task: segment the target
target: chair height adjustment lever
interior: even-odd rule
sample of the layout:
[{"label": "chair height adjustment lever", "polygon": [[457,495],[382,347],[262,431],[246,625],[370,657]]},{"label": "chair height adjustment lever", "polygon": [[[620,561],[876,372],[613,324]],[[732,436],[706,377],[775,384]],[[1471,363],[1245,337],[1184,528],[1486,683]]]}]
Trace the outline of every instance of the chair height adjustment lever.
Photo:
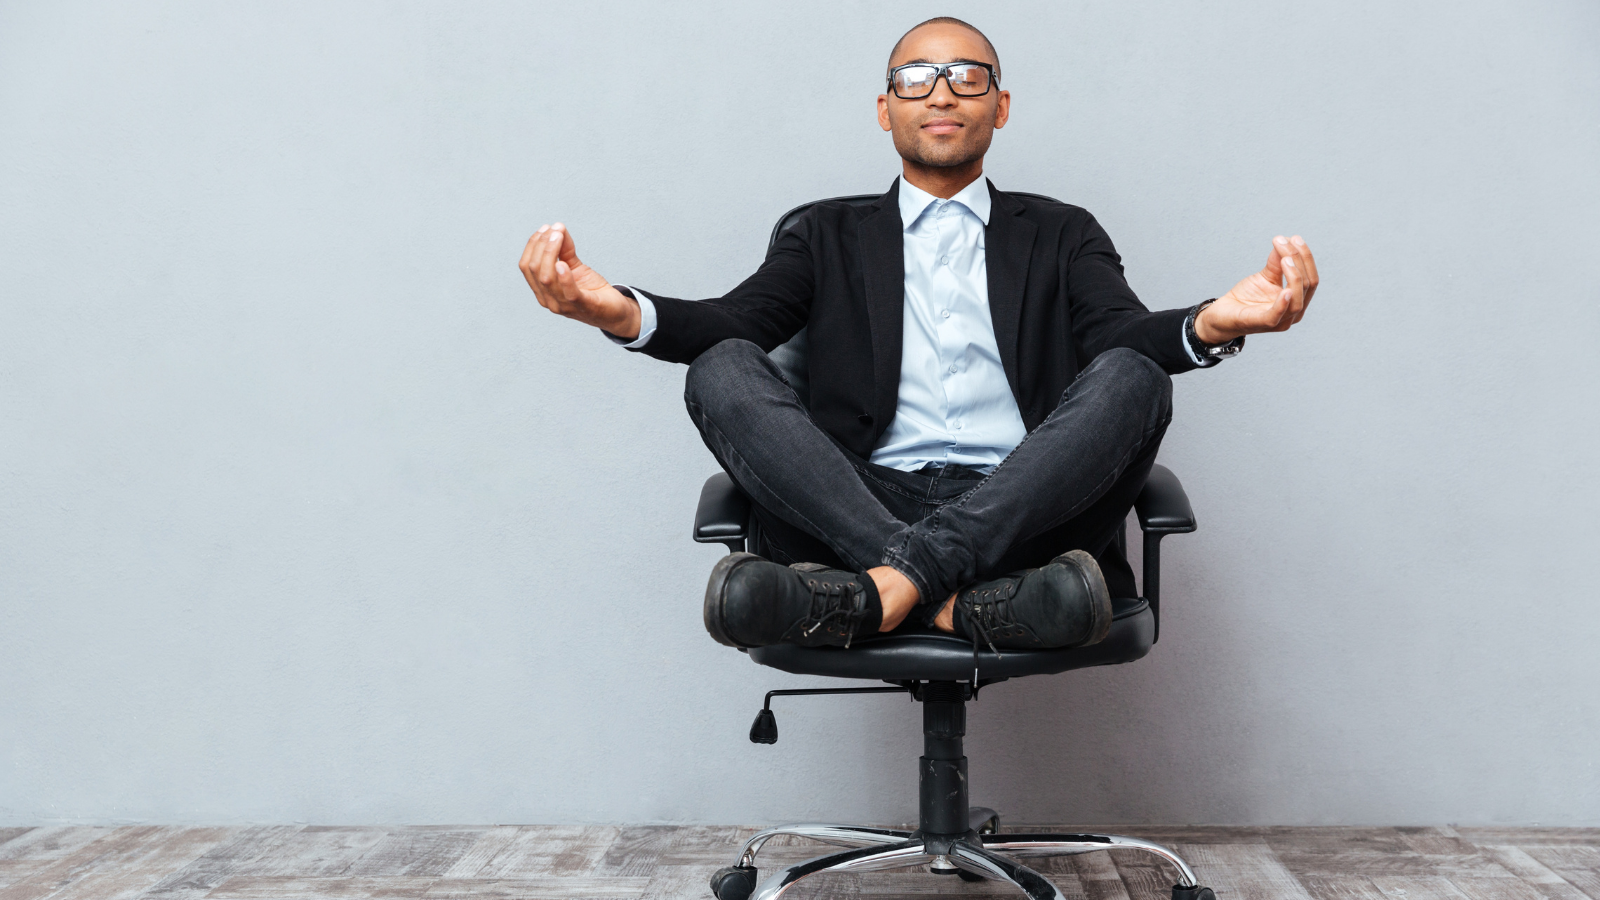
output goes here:
[{"label": "chair height adjustment lever", "polygon": [[751,742],[762,744],[773,744],[777,742],[778,732],[775,716],[770,707],[773,696],[786,696],[832,694],[905,693],[909,693],[909,688],[897,686],[893,687],[776,690],[767,692],[763,707],[758,713],[750,729],[749,737]]}]

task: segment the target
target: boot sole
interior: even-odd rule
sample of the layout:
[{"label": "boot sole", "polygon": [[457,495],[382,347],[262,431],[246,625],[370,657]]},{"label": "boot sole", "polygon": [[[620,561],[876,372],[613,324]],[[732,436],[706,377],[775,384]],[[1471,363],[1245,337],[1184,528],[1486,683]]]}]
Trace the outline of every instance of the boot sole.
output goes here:
[{"label": "boot sole", "polygon": [[1094,557],[1083,550],[1075,549],[1059,556],[1051,563],[1064,563],[1073,566],[1083,579],[1090,598],[1091,624],[1088,636],[1074,647],[1088,646],[1101,642],[1108,636],[1113,620],[1113,609],[1103,575]]},{"label": "boot sole", "polygon": [[720,559],[713,568],[706,591],[703,609],[703,619],[706,630],[714,640],[723,645],[740,649],[750,648],[733,640],[723,627],[723,608],[727,584],[733,573],[741,565],[750,561],[761,561],[761,556],[746,552],[734,552]]}]

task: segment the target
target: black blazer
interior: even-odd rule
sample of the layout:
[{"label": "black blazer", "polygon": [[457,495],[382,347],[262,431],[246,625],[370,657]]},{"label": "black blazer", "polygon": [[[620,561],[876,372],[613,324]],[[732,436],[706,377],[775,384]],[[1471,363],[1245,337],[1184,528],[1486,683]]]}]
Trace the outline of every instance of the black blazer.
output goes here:
[{"label": "black blazer", "polygon": [[[640,351],[664,361],[688,363],[723,339],[745,339],[769,352],[808,325],[810,410],[820,427],[865,460],[895,415],[901,370],[904,288],[902,230],[897,179],[888,192],[867,209],[826,202],[815,205],[776,240],[759,270],[723,297],[693,302],[649,293],[657,312],[657,331]],[[1054,409],[1077,374],[1100,353],[1120,346],[1137,350],[1173,374],[1195,368],[1182,347],[1182,324],[1188,309],[1148,312],[1129,287],[1109,236],[1085,209],[999,192],[990,181],[991,215],[986,231],[988,299],[1000,356],[1025,426],[1031,431]]]}]

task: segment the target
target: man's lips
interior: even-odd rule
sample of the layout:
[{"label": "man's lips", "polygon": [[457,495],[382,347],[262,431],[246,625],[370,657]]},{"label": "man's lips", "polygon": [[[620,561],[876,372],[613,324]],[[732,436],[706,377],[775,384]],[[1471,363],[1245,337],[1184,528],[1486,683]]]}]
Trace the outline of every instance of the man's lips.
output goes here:
[{"label": "man's lips", "polygon": [[928,133],[937,134],[952,134],[964,127],[961,123],[952,120],[944,119],[933,119],[921,126],[921,129]]}]

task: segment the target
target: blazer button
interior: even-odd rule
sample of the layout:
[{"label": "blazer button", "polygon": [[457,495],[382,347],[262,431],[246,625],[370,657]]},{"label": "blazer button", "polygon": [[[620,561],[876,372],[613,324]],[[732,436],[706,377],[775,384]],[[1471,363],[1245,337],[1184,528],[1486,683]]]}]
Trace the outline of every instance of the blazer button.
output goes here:
[{"label": "blazer button", "polygon": [[864,425],[871,425],[873,422],[873,417],[869,414],[862,414],[857,417],[859,422]]}]

